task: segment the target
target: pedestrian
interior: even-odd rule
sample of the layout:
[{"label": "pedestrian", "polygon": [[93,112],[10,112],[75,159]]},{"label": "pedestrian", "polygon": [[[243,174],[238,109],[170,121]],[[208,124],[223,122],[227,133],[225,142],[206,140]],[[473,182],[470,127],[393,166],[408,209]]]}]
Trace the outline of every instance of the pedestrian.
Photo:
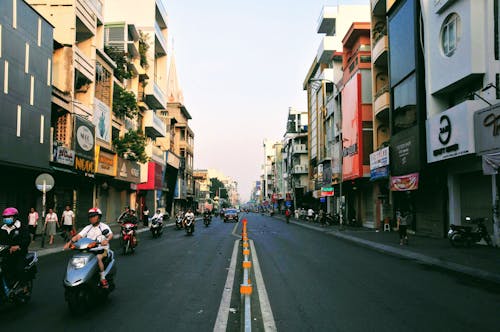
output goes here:
[{"label": "pedestrian", "polygon": [[62,234],[65,241],[67,242],[73,230],[76,232],[75,227],[75,216],[69,205],[66,205],[65,209],[62,214],[61,218],[62,222],[62,229],[63,233]]},{"label": "pedestrian", "polygon": [[50,208],[45,218],[44,228],[44,232],[47,231],[47,232],[50,237],[49,241],[49,245],[52,245],[54,241],[54,235],[56,234],[57,228],[58,226],[59,228],[59,223],[58,218],[56,213],[54,213],[52,208]]},{"label": "pedestrian", "polygon": [[407,228],[409,224],[411,216],[409,211],[406,211],[401,214],[398,210],[397,212],[397,216],[399,215],[398,219],[399,225],[399,231],[400,245],[406,244],[407,245],[408,243],[408,239]]},{"label": "pedestrian", "polygon": [[297,219],[299,219],[299,215],[300,213],[299,209],[295,209],[294,213],[295,217],[295,219],[299,220]]},{"label": "pedestrian", "polygon": [[142,218],[143,224],[145,227],[148,226],[149,222],[149,210],[146,205],[144,205],[143,210],[143,214]]},{"label": "pedestrian", "polygon": [[310,207],[307,211],[307,218],[309,222],[312,222],[314,219],[314,210]]},{"label": "pedestrian", "polygon": [[30,210],[28,217],[28,225],[30,234],[32,234],[32,241],[34,241],[36,237],[36,233],[39,217],[39,215],[37,211],[32,207]]}]

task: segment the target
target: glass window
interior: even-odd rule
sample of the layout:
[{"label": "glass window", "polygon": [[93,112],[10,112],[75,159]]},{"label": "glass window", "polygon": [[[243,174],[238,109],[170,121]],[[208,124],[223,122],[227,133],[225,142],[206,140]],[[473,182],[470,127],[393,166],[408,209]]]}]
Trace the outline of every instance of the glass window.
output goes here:
[{"label": "glass window", "polygon": [[459,40],[460,30],[460,17],[455,13],[448,16],[445,20],[442,27],[441,32],[441,45],[443,52],[447,57],[452,56],[456,49]]},{"label": "glass window", "polygon": [[396,133],[400,130],[414,126],[416,123],[416,81],[415,74],[412,74],[397,86],[393,88],[394,108],[394,133]]}]

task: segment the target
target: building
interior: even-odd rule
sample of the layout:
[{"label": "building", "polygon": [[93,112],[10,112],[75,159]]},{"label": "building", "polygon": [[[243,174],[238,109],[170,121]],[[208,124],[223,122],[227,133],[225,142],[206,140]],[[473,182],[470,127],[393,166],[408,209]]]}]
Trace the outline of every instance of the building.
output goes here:
[{"label": "building", "polygon": [[1,142],[0,149],[0,170],[3,188],[0,192],[0,210],[10,205],[18,208],[21,220],[26,220],[29,208],[34,206],[40,212],[42,208],[41,193],[35,188],[35,179],[41,173],[53,173],[49,163],[51,152],[51,113],[53,26],[30,6],[24,0],[0,1],[0,72],[0,103],[2,111],[0,115],[1,120],[0,129]]}]

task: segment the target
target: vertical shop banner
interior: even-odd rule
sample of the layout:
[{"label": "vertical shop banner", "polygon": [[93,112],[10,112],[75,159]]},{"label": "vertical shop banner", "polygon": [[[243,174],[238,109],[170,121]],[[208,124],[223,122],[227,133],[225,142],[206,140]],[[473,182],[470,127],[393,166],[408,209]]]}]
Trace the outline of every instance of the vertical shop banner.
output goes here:
[{"label": "vertical shop banner", "polygon": [[343,180],[349,180],[358,178],[363,176],[362,160],[361,123],[361,78],[360,74],[356,74],[347,82],[342,91],[342,126],[343,148],[342,152],[343,156],[342,168]]},{"label": "vertical shop banner", "polygon": [[390,155],[391,175],[404,175],[416,172],[420,170],[420,156],[421,156],[419,140],[418,126],[413,126],[415,127],[403,131],[392,136],[390,146],[391,150]]},{"label": "vertical shop banner", "polygon": [[380,150],[374,152],[370,154],[370,176],[371,180],[375,180],[389,177],[389,146]]},{"label": "vertical shop banner", "polygon": [[93,118],[96,129],[96,137],[111,144],[111,111],[109,107],[98,99],[94,98],[94,114]]},{"label": "vertical shop banner", "polygon": [[74,169],[77,171],[82,172],[90,176],[95,172],[95,126],[89,121],[75,115],[74,122],[74,131],[75,135],[74,140],[74,148],[75,152]]}]

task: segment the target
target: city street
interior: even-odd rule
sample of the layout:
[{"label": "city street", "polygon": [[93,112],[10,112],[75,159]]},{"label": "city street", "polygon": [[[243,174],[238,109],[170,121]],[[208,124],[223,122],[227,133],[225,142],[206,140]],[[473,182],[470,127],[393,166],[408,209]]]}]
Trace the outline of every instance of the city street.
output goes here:
[{"label": "city street", "polygon": [[[491,284],[485,285],[460,275],[431,269],[408,260],[395,258],[348,243],[323,233],[262,215],[247,213],[249,238],[254,242],[276,326],[279,331],[497,331],[499,322],[500,288]],[[199,220],[194,237],[187,237],[184,232],[168,226],[162,238],[153,240],[148,232],[143,232],[137,254],[125,257],[118,253],[117,288],[108,303],[100,304],[83,316],[75,317],[70,314],[64,301],[62,279],[70,253],[53,254],[41,257],[32,302],[25,308],[4,308],[0,314],[3,329],[50,331],[109,331],[113,330],[134,331],[141,329],[152,331],[213,331],[230,263],[231,255],[236,238],[232,234],[235,224],[225,224],[214,217],[211,226],[206,229]],[[238,331],[238,288],[234,286],[231,306],[237,313],[229,312],[228,331]],[[257,301],[253,301],[252,316],[261,321]],[[235,286],[241,281],[240,269],[236,269]],[[254,326],[255,331],[261,330],[260,326]]]}]

